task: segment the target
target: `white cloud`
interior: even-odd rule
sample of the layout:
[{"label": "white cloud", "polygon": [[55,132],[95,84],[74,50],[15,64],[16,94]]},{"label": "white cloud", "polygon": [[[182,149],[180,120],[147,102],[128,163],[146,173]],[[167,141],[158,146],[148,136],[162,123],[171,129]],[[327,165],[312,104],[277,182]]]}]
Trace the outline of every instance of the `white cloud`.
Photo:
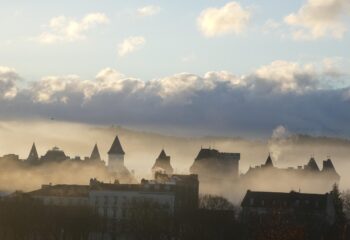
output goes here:
[{"label": "white cloud", "polygon": [[42,33],[37,39],[40,43],[50,44],[58,42],[72,42],[84,39],[86,38],[86,32],[95,26],[99,24],[106,24],[110,21],[105,14],[101,13],[90,13],[85,16],[79,21],[65,16],[61,16],[55,17],[51,19],[48,25],[48,30]]},{"label": "white cloud", "polygon": [[119,56],[124,56],[130,53],[140,49],[145,43],[146,41],[144,37],[140,36],[131,36],[133,37],[129,37],[123,40],[123,42],[118,45],[118,52]]},{"label": "white cloud", "polygon": [[159,6],[149,5],[147,6],[145,6],[138,9],[137,10],[138,15],[143,16],[150,16],[155,15],[159,13],[161,9]]},{"label": "white cloud", "polygon": [[310,40],[317,39],[322,37],[331,36],[335,38],[342,38],[347,30],[347,27],[344,21],[345,15],[350,16],[350,4],[349,0],[307,0],[307,2],[299,9],[297,13],[292,13],[284,18],[284,21],[289,25],[293,27],[293,37],[298,40]]},{"label": "white cloud", "polygon": [[17,88],[16,83],[20,78],[15,69],[4,66],[0,66],[0,99],[12,99],[16,97],[18,89]]},{"label": "white cloud", "polygon": [[231,2],[220,8],[208,8],[202,11],[200,15],[197,19],[197,23],[200,30],[205,36],[210,37],[232,33],[238,34],[242,32],[246,27],[249,21],[251,16],[251,12],[247,8],[243,8],[239,3],[235,2]]}]

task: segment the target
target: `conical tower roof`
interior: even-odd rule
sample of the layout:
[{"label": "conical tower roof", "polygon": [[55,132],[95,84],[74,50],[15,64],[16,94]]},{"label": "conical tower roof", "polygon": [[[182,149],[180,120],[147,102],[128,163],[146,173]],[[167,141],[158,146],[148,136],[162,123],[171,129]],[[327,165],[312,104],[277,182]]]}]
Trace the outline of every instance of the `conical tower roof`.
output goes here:
[{"label": "conical tower roof", "polygon": [[265,166],[273,166],[273,164],[270,154],[269,154],[267,159],[265,163]]},{"label": "conical tower roof", "polygon": [[164,158],[164,160],[167,159],[167,156],[163,148],[157,159],[163,160]]},{"label": "conical tower roof", "polygon": [[319,171],[319,168],[314,158],[315,157],[311,157],[307,165],[307,167],[309,170],[318,171]]},{"label": "conical tower roof", "polygon": [[113,143],[109,151],[108,150],[108,154],[120,154],[124,155],[125,153],[122,148],[121,144],[119,140],[118,136],[118,134],[115,138]]},{"label": "conical tower roof", "polygon": [[31,149],[31,150],[27,159],[28,161],[33,162],[38,161],[39,159],[35,144],[34,142]]},{"label": "conical tower roof", "polygon": [[96,143],[91,154],[90,159],[90,160],[101,161],[101,159],[97,144]]},{"label": "conical tower roof", "polygon": [[173,169],[170,163],[170,156],[167,156],[164,150],[165,149],[162,149],[152,168],[152,171],[164,171],[168,174],[172,174],[173,173]]}]

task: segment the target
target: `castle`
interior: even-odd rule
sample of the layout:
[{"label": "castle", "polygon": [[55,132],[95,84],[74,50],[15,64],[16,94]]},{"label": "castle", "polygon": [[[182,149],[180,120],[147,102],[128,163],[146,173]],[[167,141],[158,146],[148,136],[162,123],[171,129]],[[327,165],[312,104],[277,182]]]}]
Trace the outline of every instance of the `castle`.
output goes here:
[{"label": "castle", "polygon": [[[201,148],[189,170],[191,174],[197,174],[202,185],[210,184],[218,186],[221,184],[234,184],[245,189],[253,188],[258,190],[272,187],[281,190],[288,186],[297,189],[303,188],[304,191],[310,185],[314,191],[314,186],[319,186],[323,188],[318,190],[329,190],[332,184],[339,182],[340,176],[336,171],[331,159],[323,160],[323,167],[321,171],[313,157],[306,165],[295,168],[279,168],[275,166],[270,155],[267,158],[266,162],[260,166],[250,167],[245,174],[239,174],[239,169],[240,153],[235,153],[221,152],[215,149],[207,148]],[[101,167],[107,171],[117,179],[123,182],[131,182],[135,179],[133,175],[127,168],[124,163],[125,152],[117,135],[108,152],[108,162],[107,167],[101,157],[97,144],[95,144],[91,153],[90,157],[86,157],[82,160],[79,156],[71,158],[57,147],[48,150],[44,156],[39,156],[34,142],[27,159],[23,160],[19,159],[18,155],[10,154],[4,156],[0,158],[0,162],[5,161],[17,162],[26,166],[33,167],[45,164],[65,162],[66,163],[88,164]],[[174,170],[171,164],[171,157],[162,149],[151,169],[154,176],[156,173],[173,174]]]}]

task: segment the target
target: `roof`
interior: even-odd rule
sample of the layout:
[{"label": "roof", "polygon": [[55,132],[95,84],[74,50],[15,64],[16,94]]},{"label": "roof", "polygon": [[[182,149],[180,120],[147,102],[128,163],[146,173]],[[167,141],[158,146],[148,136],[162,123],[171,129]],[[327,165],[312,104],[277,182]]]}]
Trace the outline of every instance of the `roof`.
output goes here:
[{"label": "roof", "polygon": [[157,159],[167,159],[167,156],[164,150],[163,148]]},{"label": "roof", "polygon": [[262,192],[252,191],[248,190],[241,204],[242,207],[256,207],[273,208],[277,207],[288,208],[302,208],[307,210],[320,209],[326,209],[328,193],[324,194],[320,194],[302,193],[292,191],[288,193],[280,192]]},{"label": "roof", "polygon": [[124,155],[125,153],[123,149],[122,148],[121,144],[118,137],[118,134],[115,138],[113,143],[109,151],[108,150],[108,154],[120,154]]},{"label": "roof", "polygon": [[68,158],[63,151],[58,148],[59,147],[55,147],[52,149],[47,151],[47,152],[44,157],[45,160],[54,161],[63,161],[68,159]]},{"label": "roof", "polygon": [[304,168],[308,170],[315,171],[319,171],[319,168],[314,158],[312,156],[309,161],[305,167]]},{"label": "roof", "polygon": [[273,164],[270,154],[269,154],[267,159],[265,163],[265,166],[273,166]]},{"label": "roof", "polygon": [[35,143],[33,143],[31,150],[27,159],[29,161],[38,161],[39,159],[39,158],[36,148]]},{"label": "roof", "polygon": [[152,168],[153,172],[155,170],[164,170],[168,173],[172,173],[173,171],[173,169],[170,163],[170,156],[167,156],[163,148],[162,150],[155,162]]},{"label": "roof", "polygon": [[91,160],[101,161],[101,159],[97,144],[96,143],[91,154],[90,159]]},{"label": "roof", "polygon": [[90,187],[87,185],[67,185],[61,184],[59,185],[52,185],[54,186],[48,185],[43,185],[42,188],[28,193],[32,196],[44,196],[65,197],[87,197],[89,192]]},{"label": "roof", "polygon": [[239,160],[240,158],[240,153],[231,153],[219,152],[219,151],[215,149],[205,148],[201,148],[201,149],[198,154],[195,160],[198,160],[212,158],[234,158]]}]

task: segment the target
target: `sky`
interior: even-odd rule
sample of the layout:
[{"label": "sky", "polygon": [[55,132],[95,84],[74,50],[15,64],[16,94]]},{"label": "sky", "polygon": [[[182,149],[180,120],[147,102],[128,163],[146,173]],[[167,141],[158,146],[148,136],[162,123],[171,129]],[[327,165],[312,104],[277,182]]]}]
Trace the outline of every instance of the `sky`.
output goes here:
[{"label": "sky", "polygon": [[114,0],[34,1],[15,0],[1,2],[0,15],[0,120],[47,119],[105,125],[124,125],[174,134],[242,136],[266,136],[281,125],[292,132],[319,135],[350,137],[350,82],[349,78],[350,54],[349,30],[350,26],[350,0],[303,0],[287,1],[267,0],[263,2],[250,0],[232,1],[118,1]]}]

